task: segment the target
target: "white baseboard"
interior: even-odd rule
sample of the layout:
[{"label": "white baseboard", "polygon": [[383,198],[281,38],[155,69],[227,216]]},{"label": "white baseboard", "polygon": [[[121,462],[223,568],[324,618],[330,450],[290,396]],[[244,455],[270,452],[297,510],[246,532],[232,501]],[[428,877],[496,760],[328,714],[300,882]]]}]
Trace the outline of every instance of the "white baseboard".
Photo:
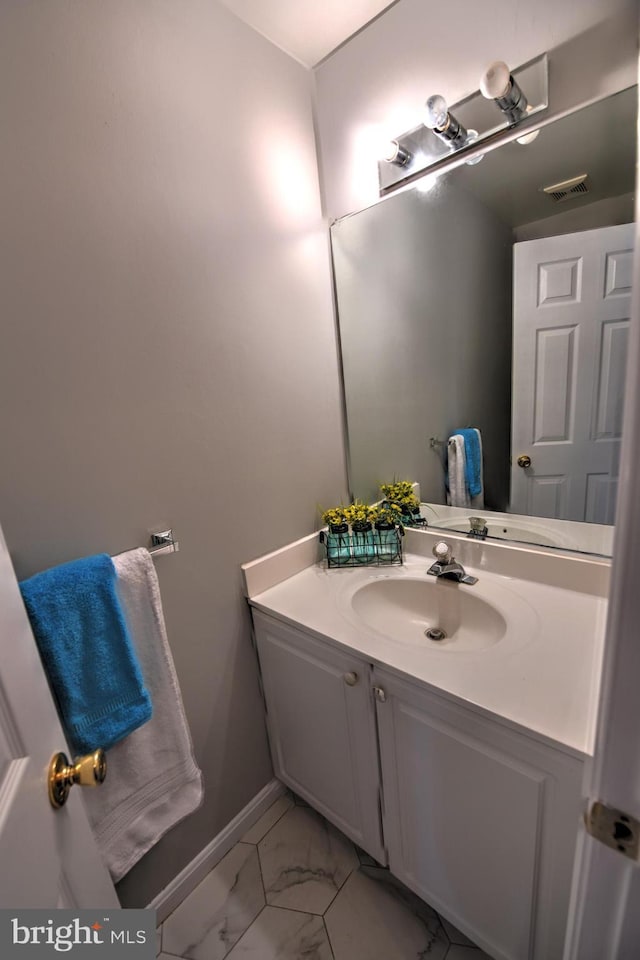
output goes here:
[{"label": "white baseboard", "polygon": [[161,924],[197,886],[207,874],[246,833],[285,790],[284,785],[274,777],[240,812],[147,906],[156,910],[157,925]]}]

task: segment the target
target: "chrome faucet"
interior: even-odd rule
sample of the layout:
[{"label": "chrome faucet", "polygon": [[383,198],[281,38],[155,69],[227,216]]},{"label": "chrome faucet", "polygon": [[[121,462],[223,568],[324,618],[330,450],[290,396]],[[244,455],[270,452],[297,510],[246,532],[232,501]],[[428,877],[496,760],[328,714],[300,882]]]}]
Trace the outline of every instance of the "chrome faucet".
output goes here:
[{"label": "chrome faucet", "polygon": [[436,562],[427,570],[427,574],[440,578],[453,580],[461,584],[472,585],[476,583],[478,578],[468,575],[461,564],[453,559],[451,546],[442,540],[433,547],[433,553],[436,558]]},{"label": "chrome faucet", "polygon": [[480,539],[485,540],[488,534],[488,528],[484,519],[479,517],[469,517],[470,529],[466,536],[469,538]]}]

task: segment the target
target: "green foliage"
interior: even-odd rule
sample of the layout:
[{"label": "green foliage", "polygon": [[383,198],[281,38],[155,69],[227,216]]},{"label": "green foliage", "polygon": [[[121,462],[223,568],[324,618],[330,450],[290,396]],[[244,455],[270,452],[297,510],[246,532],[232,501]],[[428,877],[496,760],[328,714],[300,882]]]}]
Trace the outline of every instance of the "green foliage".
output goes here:
[{"label": "green foliage", "polygon": [[394,525],[401,521],[402,511],[401,507],[395,503],[388,503],[386,502],[375,508],[376,512],[376,522]]},{"label": "green foliage", "polygon": [[405,480],[394,480],[392,483],[382,484],[380,488],[386,500],[393,504],[397,504],[410,510],[414,510],[419,507],[419,501],[413,491],[413,487],[411,481]]}]

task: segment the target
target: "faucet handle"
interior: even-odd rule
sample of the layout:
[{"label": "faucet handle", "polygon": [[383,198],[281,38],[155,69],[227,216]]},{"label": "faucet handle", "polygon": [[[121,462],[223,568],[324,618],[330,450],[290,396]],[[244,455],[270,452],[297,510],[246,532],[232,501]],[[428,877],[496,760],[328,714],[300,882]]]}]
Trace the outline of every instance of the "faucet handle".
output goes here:
[{"label": "faucet handle", "polygon": [[452,556],[452,550],[449,544],[443,541],[439,541],[434,546],[432,551],[437,560],[441,563],[449,563]]}]

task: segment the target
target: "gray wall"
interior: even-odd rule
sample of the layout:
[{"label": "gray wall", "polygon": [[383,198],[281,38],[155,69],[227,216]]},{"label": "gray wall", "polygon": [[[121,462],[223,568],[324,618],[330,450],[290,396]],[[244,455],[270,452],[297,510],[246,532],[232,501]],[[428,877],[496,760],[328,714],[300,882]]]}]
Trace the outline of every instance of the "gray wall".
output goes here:
[{"label": "gray wall", "polygon": [[379,484],[395,477],[420,481],[422,500],[445,503],[444,466],[446,448],[430,449],[430,436],[444,440],[459,427],[476,426],[482,431],[485,472],[485,507],[504,511],[508,502],[511,392],[511,230],[472,194],[440,180],[429,193],[408,190],[333,225],[332,236],[345,383],[352,494],[368,502],[379,498]]},{"label": "gray wall", "polygon": [[635,218],[635,193],[627,193],[561,212],[554,216],[528,223],[514,229],[513,242],[530,240],[633,222]]},{"label": "gray wall", "polygon": [[637,0],[494,0],[490,3],[474,4],[466,0],[452,0],[439,4],[422,0],[399,0],[365,29],[316,68],[317,105],[325,209],[331,217],[340,217],[375,202],[378,196],[377,155],[379,144],[422,123],[425,99],[432,93],[441,93],[451,104],[478,89],[481,75],[492,60],[502,59],[515,67],[545,51],[553,51],[550,60],[550,116],[630,86],[637,82]]},{"label": "gray wall", "polygon": [[204,807],[165,838],[119,886],[125,905],[144,905],[215,836],[272,776],[245,603],[241,596],[239,564],[307,533],[317,524],[316,504],[330,505],[346,496],[341,419],[325,225],[321,222],[308,73],[212,0],[82,0],[5,0],[0,9],[0,111],[2,139],[0,288],[2,292],[0,363],[0,518],[19,577],[78,556],[146,544],[151,530],[174,526],[182,552],[157,561],[168,628],[196,750],[207,783]]}]

